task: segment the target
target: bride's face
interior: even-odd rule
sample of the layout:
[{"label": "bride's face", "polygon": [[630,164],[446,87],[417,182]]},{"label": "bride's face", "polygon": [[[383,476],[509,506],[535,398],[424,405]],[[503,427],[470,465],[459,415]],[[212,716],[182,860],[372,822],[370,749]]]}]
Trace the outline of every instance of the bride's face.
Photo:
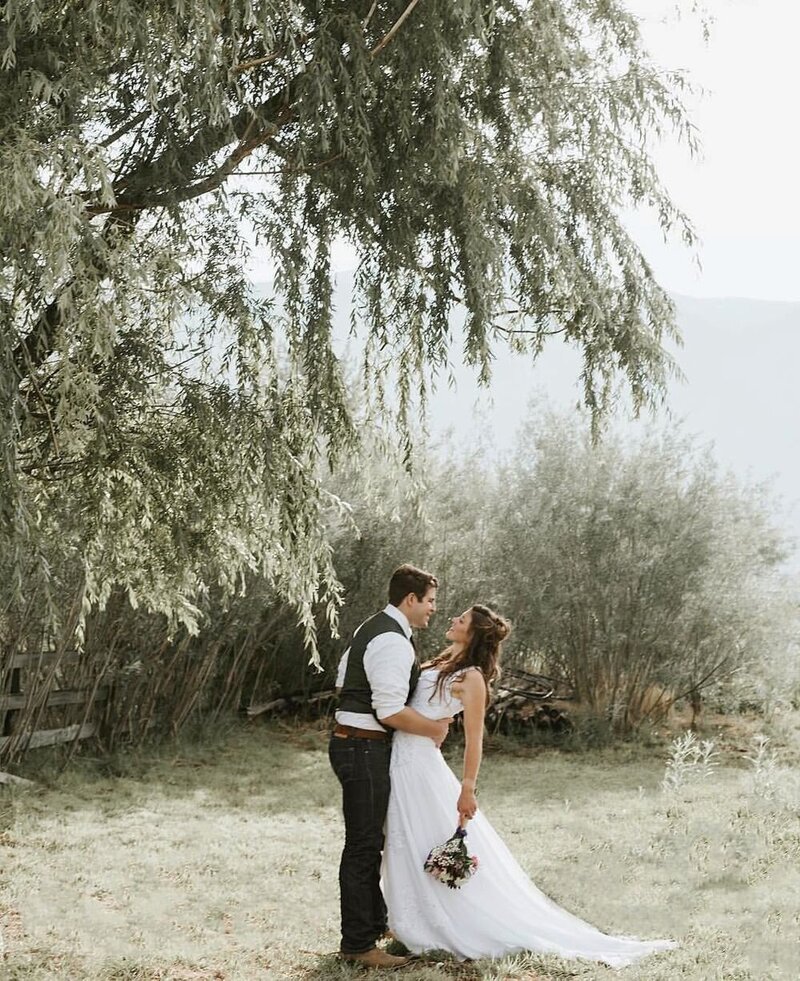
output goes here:
[{"label": "bride's face", "polygon": [[459,616],[452,618],[450,627],[445,635],[446,639],[453,643],[459,643],[467,646],[471,637],[471,626],[472,614],[471,610],[467,610]]}]

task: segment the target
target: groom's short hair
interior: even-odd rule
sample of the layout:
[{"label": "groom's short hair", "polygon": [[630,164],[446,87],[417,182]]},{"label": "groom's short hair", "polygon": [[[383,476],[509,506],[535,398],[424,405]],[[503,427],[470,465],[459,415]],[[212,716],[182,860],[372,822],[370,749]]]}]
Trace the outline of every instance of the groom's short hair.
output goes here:
[{"label": "groom's short hair", "polygon": [[403,564],[394,571],[389,582],[389,602],[396,606],[400,604],[406,596],[412,593],[416,595],[418,599],[422,600],[429,589],[438,587],[438,580],[434,575],[409,564]]}]

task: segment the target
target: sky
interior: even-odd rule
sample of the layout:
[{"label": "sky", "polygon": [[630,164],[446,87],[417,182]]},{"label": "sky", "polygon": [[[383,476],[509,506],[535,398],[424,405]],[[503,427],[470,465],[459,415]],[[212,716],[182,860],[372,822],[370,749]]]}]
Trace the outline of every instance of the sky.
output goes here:
[{"label": "sky", "polygon": [[686,70],[701,93],[686,100],[703,145],[702,158],[692,160],[684,148],[666,144],[655,151],[659,169],[676,202],[690,215],[701,238],[699,270],[690,251],[673,242],[665,246],[647,215],[630,215],[629,225],[664,285],[673,292],[698,297],[734,297],[800,301],[800,183],[797,176],[798,106],[800,91],[797,44],[800,33],[800,2],[796,0],[704,0],[713,19],[707,43],[696,16],[674,17],[675,0],[628,0],[628,5],[641,19],[645,39],[655,60],[665,68]]}]

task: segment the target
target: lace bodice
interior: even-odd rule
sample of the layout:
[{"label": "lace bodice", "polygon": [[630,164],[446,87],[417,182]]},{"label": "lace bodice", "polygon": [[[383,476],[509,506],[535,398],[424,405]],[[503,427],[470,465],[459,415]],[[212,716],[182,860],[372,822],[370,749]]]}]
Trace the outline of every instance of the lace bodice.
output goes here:
[{"label": "lace bodice", "polygon": [[439,673],[437,668],[431,667],[422,670],[417,686],[408,705],[425,717],[438,719],[455,715],[463,711],[463,704],[452,691],[453,682],[461,675],[452,675],[446,680],[439,693],[434,694],[437,680]]},{"label": "lace bodice", "polygon": [[[436,683],[439,673],[437,668],[427,668],[422,670],[417,686],[408,704],[423,716],[435,719],[451,717],[463,711],[463,703],[452,693],[453,675],[446,680],[440,692],[435,693]],[[424,761],[432,755],[439,756],[439,751],[432,740],[428,737],[397,730],[394,734],[391,762],[392,772],[415,762],[424,767]]]}]

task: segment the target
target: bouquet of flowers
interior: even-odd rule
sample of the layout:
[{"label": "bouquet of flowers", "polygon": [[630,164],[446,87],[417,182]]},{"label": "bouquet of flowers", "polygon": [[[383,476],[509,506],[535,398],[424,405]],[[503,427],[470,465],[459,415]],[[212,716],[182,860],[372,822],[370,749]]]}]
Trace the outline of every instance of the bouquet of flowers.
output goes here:
[{"label": "bouquet of flowers", "polygon": [[478,867],[478,857],[469,855],[465,844],[466,831],[464,827],[459,826],[451,837],[442,844],[433,848],[426,859],[423,868],[436,879],[451,888],[459,888],[474,874]]}]

